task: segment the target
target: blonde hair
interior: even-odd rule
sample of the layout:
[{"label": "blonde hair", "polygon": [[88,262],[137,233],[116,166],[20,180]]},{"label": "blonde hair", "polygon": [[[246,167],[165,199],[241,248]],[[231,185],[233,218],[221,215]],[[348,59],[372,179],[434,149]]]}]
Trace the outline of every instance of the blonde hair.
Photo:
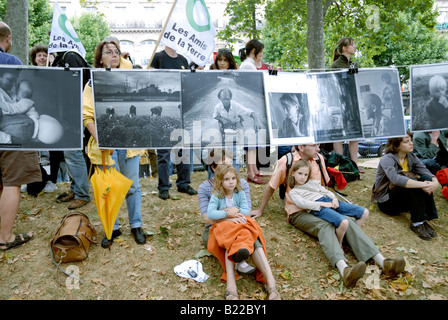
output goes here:
[{"label": "blonde hair", "polygon": [[213,185],[213,191],[215,195],[219,198],[224,198],[226,194],[223,185],[224,176],[228,173],[230,172],[235,174],[237,180],[237,184],[234,192],[238,192],[242,190],[241,181],[238,172],[232,165],[228,164],[223,164],[216,167],[216,168]]},{"label": "blonde hair", "polygon": [[441,90],[445,90],[447,87],[447,85],[445,80],[443,77],[439,75],[435,75],[430,78],[428,85],[430,93],[431,96],[435,96],[438,94],[440,94]]},{"label": "blonde hair", "polygon": [[303,160],[299,160],[292,166],[287,181],[289,187],[292,188],[296,185],[296,183],[294,175],[295,171],[296,171],[301,168],[304,167],[308,168],[309,172],[308,178],[306,182],[308,182],[310,178],[311,174],[311,167],[308,161]]}]

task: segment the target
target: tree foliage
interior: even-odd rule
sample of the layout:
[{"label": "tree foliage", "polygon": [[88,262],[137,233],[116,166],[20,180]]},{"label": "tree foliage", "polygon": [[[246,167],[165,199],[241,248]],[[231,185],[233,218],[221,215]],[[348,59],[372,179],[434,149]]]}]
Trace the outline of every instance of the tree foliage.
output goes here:
[{"label": "tree foliage", "polygon": [[[76,17],[70,20],[82,43],[86,50],[86,60],[92,63],[93,59],[94,51],[98,43],[111,33],[108,24],[103,15],[96,13],[83,13],[80,17]],[[48,0],[28,0],[29,6],[29,11],[28,13],[29,25],[28,29],[29,45],[30,50],[35,45],[39,43],[49,45],[49,33],[51,29],[51,25],[53,16],[53,9]],[[7,8],[7,0],[0,0],[0,19],[3,19]]]},{"label": "tree foliage", "polygon": [[110,35],[110,30],[108,24],[103,15],[96,13],[83,13],[77,21],[72,20],[72,23],[86,51],[86,60],[91,64],[93,64],[94,54],[95,49],[99,42],[101,42],[105,37]]},{"label": "tree foliage", "polygon": [[258,39],[262,33],[257,28],[257,19],[256,10],[261,8],[264,4],[266,0],[252,0],[238,1],[230,0],[227,5],[225,15],[230,17],[228,25],[222,30],[218,32],[218,38],[222,39],[230,43],[235,43],[237,39],[237,36],[247,37],[253,39]]},{"label": "tree foliage", "polygon": [[[439,62],[446,59],[447,50],[447,40],[435,31],[438,13],[434,8],[434,0],[397,0],[393,1],[373,0],[319,0],[323,5],[324,63],[327,68],[332,63],[333,53],[339,39],[343,37],[353,37],[358,48],[357,61],[364,67],[399,65],[406,65],[420,63]],[[311,38],[307,46],[308,25],[307,16],[307,5],[309,0],[280,0],[264,1],[258,0],[257,5],[265,4],[264,11],[265,24],[262,30],[262,40],[265,44],[264,57],[268,62],[281,66],[286,69],[308,68],[310,61],[308,54],[311,45],[316,45]],[[228,6],[225,14],[234,15],[226,29],[227,33],[220,33],[221,39],[231,42],[236,37],[236,33],[247,30],[243,20],[250,18],[249,13],[240,12],[255,1],[243,0]]]}]

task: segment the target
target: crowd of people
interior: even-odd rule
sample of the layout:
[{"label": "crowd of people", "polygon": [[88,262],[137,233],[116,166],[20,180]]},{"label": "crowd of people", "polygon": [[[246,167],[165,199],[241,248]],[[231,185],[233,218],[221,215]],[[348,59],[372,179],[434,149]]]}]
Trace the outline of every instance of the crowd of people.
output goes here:
[{"label": "crowd of people", "polygon": [[[248,179],[242,179],[234,149],[216,148],[209,150],[205,161],[209,170],[209,178],[201,183],[197,191],[190,186],[191,166],[189,162],[191,150],[176,150],[177,191],[196,196],[205,226],[202,237],[204,245],[219,261],[224,271],[221,280],[226,282],[225,299],[238,299],[236,280],[239,274],[256,274],[256,280],[264,284],[269,299],[276,300],[281,299],[269,262],[266,248],[270,247],[257,220],[263,213],[275,190],[284,188],[284,207],[289,223],[299,230],[317,238],[324,253],[333,267],[337,268],[346,287],[353,287],[366,271],[366,262],[372,259],[388,277],[394,277],[405,270],[404,258],[385,258],[362,228],[369,215],[369,209],[341,201],[325,187],[330,179],[318,143],[286,147],[292,158],[291,164],[286,155],[280,156],[268,181],[260,172],[256,164],[257,148],[246,148]],[[380,210],[389,216],[409,211],[411,216],[410,229],[426,241],[438,236],[428,221],[439,218],[432,194],[439,186],[434,172],[447,167],[446,131],[433,131],[388,139],[385,157],[380,160],[373,191]],[[90,163],[99,168],[114,167],[133,182],[126,196],[129,224],[136,243],[145,244],[146,238],[142,223],[140,179],[140,157],[149,154],[147,150],[102,150],[98,148],[95,126],[93,95],[91,83],[86,81],[83,92],[83,124],[87,130],[87,159],[82,151],[50,151],[51,172],[49,188],[55,185],[59,164],[65,160],[71,178],[70,192],[58,196],[57,201],[70,203],[68,209],[80,208],[90,201],[88,168]],[[0,209],[0,251],[15,248],[33,239],[33,232],[14,234],[13,228],[20,201],[20,186],[42,180],[37,151],[0,151],[0,178],[1,186]],[[264,44],[257,40],[250,40],[240,52],[241,66],[237,64],[230,50],[219,48],[213,66],[214,70],[261,70],[269,68],[262,61]],[[109,37],[100,42],[96,47],[93,68],[133,68],[132,63],[121,56],[119,40]],[[49,59],[46,47],[38,46],[31,51],[31,63],[36,66],[56,65],[62,61],[73,67],[84,66],[85,61],[75,52],[59,52]],[[151,167],[157,170],[159,198],[166,200],[170,198],[170,148],[150,152],[158,159]],[[187,59],[167,46],[155,56],[149,68],[162,69],[190,69]],[[344,38],[338,43],[332,68],[346,68],[355,63],[350,60],[357,49],[352,38]],[[11,47],[11,29],[1,21],[0,26],[0,64],[19,65],[21,60],[7,53]],[[257,208],[252,208],[250,183],[266,185]],[[121,232],[117,217],[111,239],[103,238],[101,245],[106,249]],[[343,242],[351,248],[359,262],[350,266],[344,253]],[[357,141],[350,142],[350,156],[357,162]],[[225,90],[222,94],[222,112],[229,112],[225,100],[229,93]],[[333,150],[338,151],[343,146],[337,143]],[[7,94],[1,94],[0,99],[8,99]],[[255,268],[246,262],[250,257]],[[225,120],[225,115],[215,115]]]}]

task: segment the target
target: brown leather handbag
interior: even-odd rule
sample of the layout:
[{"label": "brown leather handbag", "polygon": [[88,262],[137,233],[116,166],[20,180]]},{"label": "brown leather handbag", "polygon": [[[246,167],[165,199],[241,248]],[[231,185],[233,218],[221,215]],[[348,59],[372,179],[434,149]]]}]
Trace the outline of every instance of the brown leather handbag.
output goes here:
[{"label": "brown leather handbag", "polygon": [[88,257],[88,253],[91,243],[97,243],[98,236],[96,231],[90,223],[89,219],[85,214],[77,212],[71,212],[63,218],[60,226],[50,244],[50,253],[54,262],[57,264],[84,260]]}]

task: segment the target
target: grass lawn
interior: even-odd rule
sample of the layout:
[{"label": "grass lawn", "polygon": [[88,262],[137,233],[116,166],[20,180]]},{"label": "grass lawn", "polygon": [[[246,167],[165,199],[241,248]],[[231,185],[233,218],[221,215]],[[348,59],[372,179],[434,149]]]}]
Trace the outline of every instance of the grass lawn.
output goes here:
[{"label": "grass lawn", "polygon": [[[140,246],[134,242],[128,223],[126,207],[124,203],[119,214],[123,233],[108,250],[95,245],[91,246],[88,259],[80,262],[60,265],[79,274],[79,288],[69,288],[74,283],[65,274],[58,272],[49,255],[49,244],[60,224],[62,217],[68,212],[67,203],[56,203],[55,199],[58,194],[69,189],[68,183],[58,183],[59,190],[51,194],[41,194],[35,198],[23,193],[14,232],[34,231],[36,238],[22,247],[0,253],[0,299],[41,300],[65,299],[100,300],[224,300],[225,284],[219,281],[223,270],[215,257],[204,254],[201,236],[204,227],[197,202],[197,197],[178,193],[175,187],[170,192],[173,199],[163,201],[157,197],[157,180],[144,178],[141,182],[143,224],[148,236],[146,245]],[[448,203],[437,189],[435,197],[440,219],[431,223],[438,233],[438,238],[431,241],[420,240],[409,228],[409,214],[391,217],[381,213],[376,205],[370,202],[371,188],[377,171],[373,168],[366,168],[366,172],[359,181],[349,183],[343,191],[352,202],[369,208],[370,216],[363,228],[385,257],[403,257],[407,260],[406,272],[394,279],[386,279],[382,274],[375,283],[375,265],[369,261],[369,273],[360,280],[355,288],[345,289],[336,268],[330,265],[317,240],[288,224],[281,200],[276,192],[258,221],[263,230],[267,243],[268,258],[282,298],[286,300],[444,300],[448,299]],[[173,270],[176,265],[191,259],[199,259],[209,279],[202,283],[178,277]],[[252,276],[240,276],[237,283],[241,299],[261,300],[266,299],[266,293],[261,284],[257,283]],[[88,215],[98,233],[101,241],[104,232],[96,211],[96,205],[92,202],[78,210]],[[253,207],[258,207],[265,186],[250,185]],[[196,189],[207,177],[205,170],[192,173],[192,186]],[[346,253],[351,264],[358,262],[349,249]],[[173,186],[177,177],[171,176]]]}]

